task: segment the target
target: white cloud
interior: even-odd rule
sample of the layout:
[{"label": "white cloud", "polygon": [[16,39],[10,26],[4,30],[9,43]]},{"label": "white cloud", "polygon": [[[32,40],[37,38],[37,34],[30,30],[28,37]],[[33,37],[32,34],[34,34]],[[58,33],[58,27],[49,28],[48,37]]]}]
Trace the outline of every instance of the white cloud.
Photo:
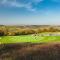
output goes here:
[{"label": "white cloud", "polygon": [[36,10],[36,8],[33,8],[31,3],[29,3],[25,5],[25,8],[30,11],[35,12]]},{"label": "white cloud", "polygon": [[27,3],[16,2],[18,1],[16,0],[0,0],[0,4],[4,5],[5,6],[13,7],[24,8],[30,11],[36,11],[36,8],[32,6],[34,5],[31,3],[36,3],[34,4],[44,1],[42,0],[32,0]]}]

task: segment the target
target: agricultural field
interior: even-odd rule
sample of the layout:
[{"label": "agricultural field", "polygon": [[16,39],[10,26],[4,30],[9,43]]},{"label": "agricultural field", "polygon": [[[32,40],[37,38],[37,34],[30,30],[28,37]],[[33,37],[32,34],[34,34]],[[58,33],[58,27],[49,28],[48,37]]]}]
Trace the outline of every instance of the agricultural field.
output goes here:
[{"label": "agricultural field", "polygon": [[49,35],[51,36],[44,36],[48,34],[49,33],[42,33],[40,34],[36,34],[30,35],[26,35],[14,36],[0,36],[0,44],[4,44],[13,43],[26,43],[24,42],[31,43],[43,43],[56,42],[60,42],[60,36],[59,35],[57,36],[51,35],[53,36]]},{"label": "agricultural field", "polygon": [[34,26],[32,27],[34,27],[33,30],[31,25],[30,28],[26,27],[27,28],[23,27],[24,28],[18,27],[19,28],[12,26],[14,27],[11,27],[7,26],[9,27],[4,26],[0,28],[0,60],[60,60],[60,29],[55,28],[57,29],[54,28],[54,29],[50,27],[51,28],[47,28],[49,29],[43,27],[43,29],[39,27],[38,28]]}]

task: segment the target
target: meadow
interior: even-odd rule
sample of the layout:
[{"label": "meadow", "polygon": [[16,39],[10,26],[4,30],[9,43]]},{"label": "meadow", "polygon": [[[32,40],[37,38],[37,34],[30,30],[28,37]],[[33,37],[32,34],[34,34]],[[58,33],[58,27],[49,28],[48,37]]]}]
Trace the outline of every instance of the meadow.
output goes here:
[{"label": "meadow", "polygon": [[[46,34],[48,33],[44,33],[44,37],[42,34],[38,34],[30,35],[26,35],[14,36],[0,36],[0,44],[4,44],[13,43],[26,43],[24,42],[29,43],[43,43],[56,42],[60,42],[60,36],[49,36],[45,36],[45,34],[48,35]],[[41,37],[41,35],[42,35],[42,36]]]}]

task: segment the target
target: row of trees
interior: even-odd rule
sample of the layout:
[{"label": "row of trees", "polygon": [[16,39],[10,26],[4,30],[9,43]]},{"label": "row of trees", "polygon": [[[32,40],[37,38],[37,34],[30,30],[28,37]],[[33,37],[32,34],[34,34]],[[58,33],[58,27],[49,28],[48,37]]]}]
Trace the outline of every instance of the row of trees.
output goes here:
[{"label": "row of trees", "polygon": [[52,28],[53,27],[47,28],[34,28],[36,29],[30,28],[23,28],[25,29],[17,28],[10,28],[12,27],[8,28],[5,27],[1,28],[0,29],[0,36],[4,36],[5,34],[7,36],[12,35],[10,36],[19,35],[25,35],[38,33],[47,32],[60,32],[60,30]]}]

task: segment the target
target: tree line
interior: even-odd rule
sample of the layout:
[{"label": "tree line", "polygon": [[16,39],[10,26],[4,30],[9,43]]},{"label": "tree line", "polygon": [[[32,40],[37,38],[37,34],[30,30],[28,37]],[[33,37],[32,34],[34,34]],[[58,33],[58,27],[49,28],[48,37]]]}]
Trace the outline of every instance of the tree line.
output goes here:
[{"label": "tree line", "polygon": [[25,27],[27,28],[23,28],[17,27],[19,28],[15,27],[10,27],[2,26],[4,27],[0,27],[0,36],[12,36],[23,35],[36,34],[44,32],[60,32],[60,30],[58,29],[52,28],[54,27],[44,28],[39,28],[41,27],[35,28],[29,28]]}]

